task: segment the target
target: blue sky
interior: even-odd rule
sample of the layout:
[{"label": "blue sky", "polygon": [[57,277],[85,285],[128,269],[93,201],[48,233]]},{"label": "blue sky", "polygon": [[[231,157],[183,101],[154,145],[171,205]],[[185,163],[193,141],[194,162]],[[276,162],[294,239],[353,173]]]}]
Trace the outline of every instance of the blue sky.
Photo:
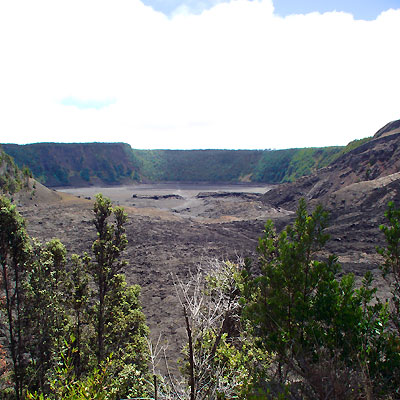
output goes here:
[{"label": "blue sky", "polygon": [[230,0],[21,0],[0,2],[0,143],[65,142],[125,142],[138,149],[203,149],[207,148],[260,149],[345,145],[352,140],[372,135],[385,124],[400,117],[400,77],[399,73],[400,1],[344,1]]},{"label": "blue sky", "polygon": [[[341,11],[351,13],[355,19],[371,20],[375,19],[383,11],[393,8],[400,8],[400,0],[273,0],[276,15],[285,16],[295,14],[304,14],[314,12],[318,12],[322,13],[332,11]],[[199,13],[214,6],[219,3],[226,2],[230,0],[142,0],[144,4],[148,5],[155,9],[168,15],[173,14],[175,10],[182,6],[186,6],[188,10],[194,13]]]},{"label": "blue sky", "polygon": [[393,8],[400,8],[400,0],[274,0],[275,12],[282,16],[293,14],[304,14],[316,11],[322,13],[332,11],[341,11],[351,13],[355,19],[374,20],[383,11]]},{"label": "blue sky", "polygon": [[72,97],[66,97],[62,99],[61,98],[60,104],[67,106],[71,106],[75,107],[79,109],[94,109],[99,110],[103,108],[107,107],[113,104],[115,104],[116,100],[114,99],[83,99]]}]

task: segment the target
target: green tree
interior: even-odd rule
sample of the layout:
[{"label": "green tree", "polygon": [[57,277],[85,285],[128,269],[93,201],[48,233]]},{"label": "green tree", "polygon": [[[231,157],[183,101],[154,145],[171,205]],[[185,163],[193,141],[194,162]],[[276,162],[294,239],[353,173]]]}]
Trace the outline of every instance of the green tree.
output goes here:
[{"label": "green tree", "polygon": [[[118,356],[118,361],[114,365],[114,390],[121,396],[130,392],[144,393],[145,388],[144,381],[147,370],[147,361],[148,357],[145,338],[148,331],[139,301],[140,290],[139,286],[128,286],[120,272],[127,263],[120,258],[127,245],[127,239],[124,226],[127,220],[127,216],[123,209],[119,207],[113,208],[110,200],[98,194],[94,206],[94,222],[97,232],[97,238],[94,242],[92,248],[94,259],[87,262],[88,268],[94,282],[93,298],[94,302],[94,326],[96,334],[96,353],[98,365],[111,354]],[[114,220],[110,221],[113,216]]]},{"label": "green tree", "polygon": [[295,222],[277,235],[271,222],[267,223],[258,247],[261,275],[252,277],[249,269],[244,292],[245,314],[252,326],[255,336],[260,338],[258,345],[274,357],[274,365],[269,374],[269,382],[260,382],[266,393],[282,393],[285,388],[304,398],[329,398],[333,399],[358,398],[362,395],[379,397],[385,390],[385,380],[394,381],[389,369],[395,360],[387,331],[388,325],[387,307],[375,299],[375,289],[371,288],[372,278],[370,274],[365,277],[362,288],[356,289],[353,275],[345,275],[339,281],[336,277],[340,267],[334,256],[323,257],[321,251],[329,237],[324,232],[329,216],[319,205],[310,216],[307,211],[306,203],[303,199],[299,205]]},{"label": "green tree", "polygon": [[75,339],[72,337],[71,343],[68,344],[61,354],[61,363],[56,367],[53,375],[49,381],[50,390],[48,396],[36,391],[27,393],[27,400],[56,400],[60,399],[65,400],[113,400],[117,397],[109,391],[109,386],[111,379],[110,367],[113,361],[109,358],[102,363],[99,368],[96,368],[84,378],[76,377],[74,365]]},{"label": "green tree", "polygon": [[[65,337],[72,331],[74,339],[72,361],[74,380],[83,391],[90,379],[99,377],[98,372],[111,354],[115,354],[117,360],[109,365],[108,386],[109,394],[105,398],[140,396],[146,393],[147,363],[146,338],[148,331],[139,301],[140,286],[128,286],[123,275],[119,273],[126,263],[120,257],[127,243],[124,225],[127,217],[121,208],[112,209],[110,201],[99,195],[94,206],[95,216],[94,221],[97,231],[97,238],[93,244],[94,260],[86,254],[82,257],[73,254],[68,274],[66,266],[66,249],[59,240],[54,239],[44,245],[36,241],[31,242],[25,230],[24,221],[9,200],[0,197],[0,240],[1,294],[5,296],[1,306],[1,327],[4,334],[5,349],[10,360],[11,377],[14,384],[15,399],[22,400],[25,389],[39,391],[38,397],[54,393],[51,377],[59,371],[60,356],[63,352]],[[2,358],[0,368],[5,367]],[[114,221],[110,222],[110,216],[114,216]]]},{"label": "green tree", "polygon": [[139,299],[140,295],[140,287],[137,285],[128,286],[126,282],[123,274],[117,274],[111,283],[111,289],[105,300],[105,307],[106,311],[105,318],[105,335],[104,337],[105,353],[108,357],[112,353],[113,362],[110,368],[112,377],[111,390],[119,397],[142,397],[147,393],[148,381],[148,353],[146,337],[149,333],[141,307]]},{"label": "green tree", "polygon": [[17,400],[22,399],[24,378],[24,372],[27,362],[25,355],[25,348],[23,326],[23,311],[24,297],[23,284],[26,271],[26,263],[28,256],[28,237],[25,230],[25,225],[24,221],[17,211],[15,206],[11,205],[8,199],[0,197],[0,265],[2,273],[2,289],[5,299],[2,309],[2,326],[4,323],[5,339],[5,347],[11,360],[12,377],[14,385],[15,396]]},{"label": "green tree", "polygon": [[[97,341],[97,345],[96,352],[99,364],[104,358],[106,353],[105,348],[106,344],[104,343],[106,324],[106,313],[113,310],[106,310],[106,297],[113,288],[113,284],[116,276],[126,264],[120,257],[127,244],[127,240],[124,225],[126,223],[127,217],[122,208],[113,209],[110,199],[103,197],[102,194],[97,194],[94,206],[94,222],[97,232],[97,238],[94,242],[92,248],[94,256],[94,261],[89,264],[92,277],[96,286],[96,311],[97,325],[96,329]],[[115,218],[115,223],[110,223],[109,218],[114,214]]]},{"label": "green tree", "polygon": [[392,308],[391,313],[392,320],[400,335],[400,209],[397,208],[393,202],[389,202],[385,215],[388,225],[381,225],[380,229],[384,234],[386,242],[386,248],[378,248],[378,253],[383,256],[384,261],[381,267],[383,273],[388,279],[392,295],[391,304]]},{"label": "green tree", "polygon": [[[6,356],[7,356],[5,349],[4,351],[4,347],[1,343],[0,346],[0,394],[4,394],[7,392],[6,391],[10,389],[9,370],[8,364]],[[3,305],[5,300],[3,296],[0,296],[0,305]],[[0,287],[2,287],[2,277],[0,274]]]},{"label": "green tree", "polygon": [[254,366],[262,355],[253,347],[252,336],[245,333],[240,320],[241,312],[241,307],[239,303],[242,281],[241,270],[243,266],[241,262],[237,263],[215,261],[209,264],[204,270],[200,269],[192,276],[183,280],[177,279],[176,288],[183,311],[187,336],[187,342],[183,350],[184,360],[181,371],[187,383],[177,396],[193,399],[226,399],[246,395],[248,386],[252,379]]},{"label": "green tree", "polygon": [[85,252],[83,258],[74,253],[71,258],[71,265],[66,284],[67,302],[70,312],[71,326],[73,334],[76,339],[76,350],[73,355],[74,366],[75,370],[75,374],[79,379],[83,370],[83,365],[90,365],[90,343],[92,334],[89,328],[90,320],[90,301],[91,291],[89,285],[89,281],[88,264],[91,260]]},{"label": "green tree", "polygon": [[27,373],[33,383],[30,388],[39,389],[43,392],[47,391],[47,374],[54,366],[61,351],[64,338],[67,331],[67,317],[64,297],[65,291],[65,280],[66,250],[63,244],[56,238],[43,245],[34,240],[29,266],[24,285],[25,297],[25,305],[24,310],[26,322],[26,331],[29,338],[27,345],[31,360]]}]

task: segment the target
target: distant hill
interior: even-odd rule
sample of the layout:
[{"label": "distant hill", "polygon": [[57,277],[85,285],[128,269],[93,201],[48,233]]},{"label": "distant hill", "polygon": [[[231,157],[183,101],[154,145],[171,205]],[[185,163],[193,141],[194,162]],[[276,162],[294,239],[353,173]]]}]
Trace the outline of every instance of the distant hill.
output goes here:
[{"label": "distant hill", "polygon": [[139,179],[138,170],[129,145],[121,143],[75,143],[71,144],[61,143],[38,143],[26,145],[4,144],[3,149],[16,160],[17,166],[28,165],[35,178],[47,186],[53,187],[60,186],[84,186],[96,184],[118,184]]},{"label": "distant hill", "polygon": [[257,182],[274,183],[289,182],[327,165],[339,155],[343,147],[312,148],[280,150],[136,150],[124,143],[37,143],[25,145],[4,144],[4,150],[13,157],[19,166],[27,165],[32,170],[34,177],[44,184],[51,187],[64,186],[83,186],[99,184],[118,184],[136,181],[155,182],[169,181],[202,182]]}]

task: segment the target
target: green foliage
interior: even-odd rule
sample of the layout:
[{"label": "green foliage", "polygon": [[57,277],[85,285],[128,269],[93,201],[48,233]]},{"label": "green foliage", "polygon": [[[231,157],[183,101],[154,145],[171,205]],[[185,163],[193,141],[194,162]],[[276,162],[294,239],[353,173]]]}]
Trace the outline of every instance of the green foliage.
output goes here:
[{"label": "green foliage", "polygon": [[35,178],[48,186],[55,186],[78,185],[86,184],[92,180],[101,180],[108,184],[117,184],[130,179],[137,167],[136,161],[131,152],[130,146],[122,143],[88,143],[82,144],[70,143],[38,143],[26,145],[4,144],[5,151],[13,157],[20,168],[26,165],[31,169]]},{"label": "green foliage", "polygon": [[66,249],[59,240],[53,239],[44,246],[35,241],[31,250],[31,257],[26,278],[24,282],[25,304],[24,310],[26,321],[26,333],[29,338],[26,345],[26,350],[30,355],[31,361],[26,373],[31,377],[30,381],[35,383],[30,389],[40,389],[43,393],[46,385],[48,372],[52,369],[57,358],[62,348],[62,341],[67,331],[67,312],[64,297],[65,293],[66,259]]},{"label": "green foliage", "polygon": [[388,207],[385,213],[385,216],[388,221],[388,225],[381,225],[380,229],[384,234],[387,244],[387,248],[378,248],[378,253],[384,257],[384,263],[381,268],[386,276],[390,272],[397,281],[400,277],[400,209],[397,208],[393,202],[389,202]]},{"label": "green foliage", "polygon": [[331,163],[336,155],[341,149],[341,147],[326,147],[322,148],[315,148],[293,149],[270,151],[263,152],[263,156],[259,161],[254,172],[254,181],[272,183],[277,183],[293,181],[303,176],[308,175],[320,168],[324,167]]},{"label": "green foliage", "polygon": [[198,182],[226,182],[239,181],[241,177],[252,173],[252,171],[261,155],[263,151],[237,150],[238,151],[229,150],[132,150],[135,157],[139,162],[140,172],[143,178],[155,181],[175,181]]},{"label": "green foliage", "polygon": [[[119,273],[125,262],[119,258],[127,243],[124,225],[127,217],[121,208],[112,208],[110,200],[98,195],[95,205],[95,224],[98,236],[93,245],[94,261],[86,253],[82,256],[73,255],[68,269],[65,247],[56,238],[43,245],[33,239],[32,243],[25,231],[24,221],[9,200],[0,196],[0,240],[1,294],[5,296],[0,301],[2,341],[9,364],[4,362],[0,350],[0,397],[21,400],[26,390],[31,390],[30,399],[111,399],[132,396],[140,397],[146,394],[148,374],[146,340],[148,331],[139,301],[140,286],[128,286],[123,275]],[[69,349],[69,355],[64,357],[65,338],[70,336],[74,338]],[[10,394],[10,388],[5,379],[12,380],[14,392]],[[109,360],[113,353],[116,359]],[[108,221],[112,215],[115,221]]]},{"label": "green foliage", "polygon": [[52,143],[42,143],[22,146],[7,144],[3,145],[6,152],[13,156],[20,168],[27,164],[31,169],[35,177],[47,185],[58,186],[77,184],[87,184],[99,179],[108,184],[117,184],[127,180],[199,182],[239,182],[245,178],[253,182],[277,183],[293,181],[328,165],[343,155],[367,142],[370,138],[352,141],[345,147],[336,146],[319,148],[308,148],[277,150],[132,150],[129,145],[121,143],[62,144]]},{"label": "green foliage", "polygon": [[29,179],[32,175],[31,171],[26,167],[21,171],[18,167],[14,162],[13,158],[4,152],[0,146],[0,193],[10,194],[14,194],[23,188],[29,186]]},{"label": "green foliage", "polygon": [[323,148],[310,148],[298,149],[291,160],[284,177],[281,181],[294,181],[303,176],[309,175],[317,170],[330,164],[336,155],[341,149],[340,147],[327,147]]},{"label": "green foliage", "polygon": [[[310,215],[305,201],[301,199],[294,222],[278,234],[272,222],[268,222],[258,244],[259,270],[256,274],[250,263],[215,262],[206,276],[201,270],[189,279],[177,282],[177,289],[184,312],[188,342],[184,350],[183,375],[186,381],[182,392],[175,391],[175,398],[208,399],[246,398],[283,399],[392,399],[399,398],[400,356],[400,209],[390,202],[386,212],[387,224],[380,227],[386,239],[386,247],[377,249],[383,260],[382,269],[391,286],[392,298],[385,304],[377,298],[371,273],[366,274],[361,285],[357,287],[353,274],[338,277],[340,267],[335,256],[326,254],[328,214],[319,205]],[[0,397],[9,399],[52,400],[117,399],[149,396],[153,394],[149,379],[146,340],[148,331],[139,301],[140,287],[128,286],[121,272],[126,263],[121,258],[127,243],[125,228],[127,217],[122,208],[113,208],[109,199],[98,194],[94,206],[94,224],[98,235],[92,246],[93,257],[73,255],[68,263],[65,248],[56,238],[43,245],[28,238],[23,219],[9,200],[0,196],[0,245],[1,291],[0,304],[2,336],[0,346]],[[161,389],[168,391],[164,381]]]},{"label": "green foliage", "polygon": [[84,181],[89,182],[90,182],[90,172],[88,168],[85,168],[81,170],[79,174],[80,174],[80,176]]},{"label": "green foliage", "polygon": [[384,261],[381,268],[385,277],[387,277],[390,285],[392,295],[391,302],[391,313],[392,321],[396,327],[399,334],[400,334],[400,209],[396,207],[393,202],[389,202],[385,215],[388,225],[381,225],[380,229],[384,234],[386,242],[386,248],[378,248],[378,253],[382,256]]},{"label": "green foliage", "polygon": [[329,164],[335,155],[340,151],[341,147],[329,147],[325,148],[274,150],[192,150],[188,151],[166,150],[132,150],[139,163],[141,175],[145,178],[156,181],[224,182],[237,182],[246,176],[250,176],[251,181],[257,182],[276,183],[291,181]]},{"label": "green foliage", "polygon": [[116,143],[67,144],[45,143],[20,146],[8,144],[4,145],[5,150],[14,157],[19,166],[28,165],[32,170],[35,177],[47,185],[58,186],[90,183],[99,179],[108,184],[116,184],[128,180],[173,181],[190,182],[239,182],[245,179],[255,182],[277,183],[296,179],[328,164],[342,148],[338,147],[315,148],[309,149],[265,150],[136,150],[125,144]]},{"label": "green foliage", "polygon": [[333,160],[335,160],[342,156],[343,155],[348,153],[353,150],[370,141],[374,138],[372,137],[365,137],[367,138],[357,139],[350,142],[335,155]]},{"label": "green foliage", "polygon": [[[367,274],[361,288],[356,289],[353,275],[344,275],[339,281],[336,277],[340,267],[333,255],[323,260],[320,252],[328,239],[324,231],[327,225],[328,215],[319,205],[310,216],[303,199],[299,205],[296,221],[277,236],[271,221],[267,223],[258,247],[261,276],[247,275],[244,293],[245,315],[252,325],[254,334],[259,339],[258,346],[274,356],[276,369],[269,372],[269,381],[261,384],[278,393],[288,387],[293,396],[295,392],[306,398],[358,398],[363,394],[378,397],[393,390],[396,378],[391,369],[399,362],[393,340],[388,331],[388,309],[375,298],[376,289],[371,288],[372,276]],[[294,375],[301,379],[295,384],[290,380]]]},{"label": "green foliage", "polygon": [[[145,338],[148,332],[139,301],[140,288],[136,286],[127,286],[124,276],[119,273],[127,262],[121,259],[121,254],[128,244],[124,226],[127,220],[127,216],[123,209],[119,207],[113,208],[109,199],[98,193],[94,206],[94,222],[97,232],[97,238],[94,242],[92,248],[94,260],[87,259],[88,270],[94,283],[94,288],[92,292],[92,300],[94,317],[93,326],[96,336],[95,352],[98,364],[111,354],[115,354],[117,360],[113,366],[114,385],[113,390],[120,396],[125,396],[131,392],[143,392],[145,387],[142,381],[146,377],[148,357]],[[114,217],[114,221],[110,221],[110,217]]]},{"label": "green foliage", "polygon": [[70,312],[70,321],[72,334],[76,339],[75,350],[73,354],[74,368],[75,375],[79,378],[82,372],[87,370],[87,366],[91,365],[91,354],[90,343],[93,342],[93,330],[90,329],[90,307],[91,291],[89,285],[88,263],[90,262],[90,258],[85,253],[83,257],[73,254],[71,258],[71,268],[66,280],[66,301],[67,307]]},{"label": "green foliage", "polygon": [[56,367],[53,376],[50,380],[50,388],[48,396],[37,392],[32,393],[28,391],[26,400],[56,400],[60,399],[67,400],[111,400],[115,399],[115,395],[109,390],[109,386],[111,379],[110,369],[113,362],[111,357],[107,358],[100,366],[92,371],[87,377],[79,379],[74,372],[74,368],[73,355],[76,350],[74,347],[74,337],[72,337],[71,344],[66,346],[66,348],[61,355],[61,361],[60,365]]},{"label": "green foliage", "polygon": [[253,337],[245,332],[240,322],[241,308],[239,304],[240,290],[242,284],[241,265],[228,262],[214,261],[210,267],[210,271],[206,276],[201,269],[188,280],[180,281],[176,284],[180,301],[183,307],[185,319],[187,336],[187,344],[183,350],[184,360],[182,364],[181,371],[187,382],[187,390],[185,396],[197,399],[225,399],[246,396],[252,381],[255,370],[260,361],[265,359],[265,355],[253,346]]},{"label": "green foliage", "polygon": [[2,284],[1,292],[4,297],[4,302],[1,308],[1,328],[4,333],[6,346],[9,351],[7,354],[11,361],[11,369],[15,398],[20,400],[22,396],[24,384],[24,374],[27,362],[24,356],[24,333],[23,328],[24,316],[23,312],[24,298],[24,292],[22,287],[26,273],[26,264],[29,252],[29,248],[28,237],[25,230],[25,222],[8,199],[0,196],[0,265],[2,276],[1,284]]}]

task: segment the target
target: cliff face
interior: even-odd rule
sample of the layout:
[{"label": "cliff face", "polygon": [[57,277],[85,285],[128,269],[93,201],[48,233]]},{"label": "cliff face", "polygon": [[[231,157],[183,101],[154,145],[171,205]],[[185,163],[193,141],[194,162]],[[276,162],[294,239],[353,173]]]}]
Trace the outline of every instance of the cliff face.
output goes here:
[{"label": "cliff face", "polygon": [[330,163],[342,151],[341,147],[276,150],[134,150],[129,145],[121,143],[77,143],[73,144],[53,143],[38,143],[26,145],[4,144],[5,151],[12,156],[20,167],[27,165],[32,171],[34,176],[47,186],[85,186],[103,184],[111,185],[141,180],[155,182],[175,181],[180,182],[252,182],[279,183],[296,179]]},{"label": "cliff face", "polygon": [[7,144],[3,145],[5,151],[13,157],[18,165],[28,165],[37,179],[49,186],[85,186],[98,183],[109,184],[119,184],[136,179],[138,168],[132,155],[130,146],[122,143],[92,143],[82,144],[38,143],[37,144],[23,145]]},{"label": "cliff face", "polygon": [[19,167],[28,166],[36,179],[48,186],[54,187],[63,186],[116,185],[140,180],[158,182],[172,181],[195,182],[253,182],[276,183],[289,182],[299,179],[293,184],[285,184],[266,195],[265,201],[284,207],[294,208],[300,196],[309,200],[320,199],[341,188],[357,182],[373,180],[399,171],[400,162],[399,151],[400,120],[391,122],[377,132],[374,137],[352,142],[344,148],[340,147],[274,150],[134,150],[126,143],[40,143],[25,145],[3,144],[4,151],[13,157]]}]

